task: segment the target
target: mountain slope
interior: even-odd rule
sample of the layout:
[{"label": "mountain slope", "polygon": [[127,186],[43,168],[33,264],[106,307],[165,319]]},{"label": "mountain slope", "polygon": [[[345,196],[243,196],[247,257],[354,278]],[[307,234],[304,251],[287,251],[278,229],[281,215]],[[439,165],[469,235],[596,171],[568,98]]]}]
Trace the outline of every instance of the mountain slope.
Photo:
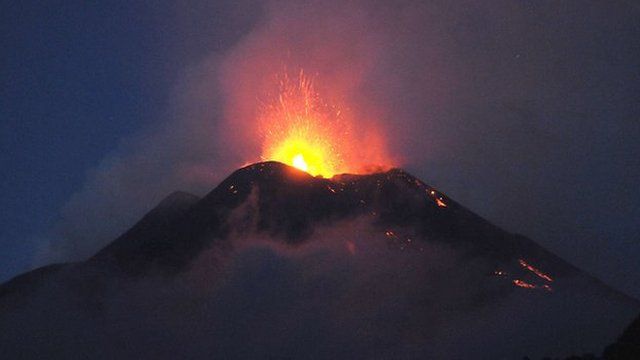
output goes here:
[{"label": "mountain slope", "polygon": [[[317,178],[277,162],[263,162],[239,169],[203,198],[180,192],[170,195],[133,227],[89,259],[81,263],[57,265],[22,275],[0,286],[0,340],[19,357],[38,357],[45,351],[55,357],[73,357],[79,353],[93,357],[99,348],[105,357],[168,357],[171,349],[188,347],[192,357],[302,357],[463,358],[468,357],[495,358],[529,355],[554,355],[599,351],[619,333],[640,308],[639,302],[610,288],[524,237],[506,232],[478,216],[430,186],[399,169],[368,175],[339,175],[329,179]],[[27,343],[28,333],[54,334],[44,342]],[[150,346],[129,347],[131,338]],[[201,331],[199,336],[189,335],[185,328]],[[22,332],[3,331],[18,325]],[[58,325],[72,318],[68,326]],[[150,327],[167,335],[155,334]]]},{"label": "mountain slope", "polygon": [[[136,268],[154,266],[168,272],[180,271],[207,245],[228,235],[238,224],[228,225],[228,219],[234,209],[249,199],[253,192],[256,197],[255,209],[243,221],[250,224],[257,213],[256,230],[280,238],[289,245],[303,242],[310,236],[315,226],[360,216],[370,216],[377,227],[385,231],[394,227],[409,227],[417,236],[461,246],[469,246],[472,250],[492,258],[497,262],[512,261],[527,257],[559,274],[568,273],[577,270],[526,238],[507,233],[474,214],[439,192],[399,169],[394,169],[388,172],[362,176],[354,175],[339,175],[332,179],[316,178],[280,163],[266,162],[239,169],[200,201],[176,210],[175,215],[164,220],[162,224],[149,226],[146,219],[156,213],[156,208],[129,231],[97,254],[91,261],[111,259],[116,261],[127,271],[144,271]],[[123,259],[133,255],[136,259]]]},{"label": "mountain slope", "polygon": [[604,351],[603,358],[610,360],[631,359],[636,359],[640,358],[640,317],[637,317],[625,330],[622,335],[618,338],[616,342],[608,346]]}]

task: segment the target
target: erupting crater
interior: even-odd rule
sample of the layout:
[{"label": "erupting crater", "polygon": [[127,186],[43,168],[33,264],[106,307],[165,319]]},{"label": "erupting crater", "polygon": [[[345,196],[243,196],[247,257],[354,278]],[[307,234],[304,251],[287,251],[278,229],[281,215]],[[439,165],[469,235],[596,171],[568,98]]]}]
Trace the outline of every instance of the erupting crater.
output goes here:
[{"label": "erupting crater", "polygon": [[[306,76],[301,70],[295,80],[284,74],[278,82],[278,92],[262,104],[258,117],[259,130],[262,136],[262,149],[261,160],[266,161],[277,161],[295,167],[312,175],[329,178],[340,173],[369,173],[371,169],[389,168],[391,165],[382,142],[375,134],[370,124],[366,126],[369,134],[366,138],[356,136],[352,130],[355,122],[339,108],[325,101],[315,89],[312,79]],[[357,135],[365,133],[361,128]]]}]

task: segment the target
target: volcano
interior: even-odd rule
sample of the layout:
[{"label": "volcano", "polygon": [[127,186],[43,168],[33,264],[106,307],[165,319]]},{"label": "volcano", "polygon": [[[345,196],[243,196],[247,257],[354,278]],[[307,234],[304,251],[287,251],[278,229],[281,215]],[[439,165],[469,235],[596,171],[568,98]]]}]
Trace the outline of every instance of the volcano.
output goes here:
[{"label": "volcano", "polygon": [[502,230],[400,168],[366,175],[341,174],[329,178],[317,177],[278,162],[262,162],[238,169],[203,198],[179,191],[169,195],[136,224],[85,262],[50,265],[19,276],[0,286],[0,345],[13,358],[76,357],[105,358],[207,358],[511,358],[557,356],[600,351],[613,341],[640,310],[640,302],[609,287],[525,237]]}]

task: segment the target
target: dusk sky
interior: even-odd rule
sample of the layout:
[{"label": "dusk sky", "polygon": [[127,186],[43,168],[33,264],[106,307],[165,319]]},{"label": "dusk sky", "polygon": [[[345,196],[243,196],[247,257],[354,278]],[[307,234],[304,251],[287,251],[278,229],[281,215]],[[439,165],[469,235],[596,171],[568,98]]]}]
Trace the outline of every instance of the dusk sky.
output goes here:
[{"label": "dusk sky", "polygon": [[105,2],[4,2],[0,7],[1,46],[0,75],[0,200],[0,282],[48,262],[81,260],[119,235],[174,189],[204,195],[237,167],[260,158],[252,133],[253,102],[265,76],[283,67],[300,68],[315,76],[319,89],[345,102],[359,119],[351,131],[358,134],[378,126],[396,166],[402,167],[475,212],[511,232],[523,234],[577,266],[630,295],[640,298],[640,141],[640,7],[633,2],[494,1],[481,5],[473,1],[387,4],[381,1],[295,5],[285,1]]}]

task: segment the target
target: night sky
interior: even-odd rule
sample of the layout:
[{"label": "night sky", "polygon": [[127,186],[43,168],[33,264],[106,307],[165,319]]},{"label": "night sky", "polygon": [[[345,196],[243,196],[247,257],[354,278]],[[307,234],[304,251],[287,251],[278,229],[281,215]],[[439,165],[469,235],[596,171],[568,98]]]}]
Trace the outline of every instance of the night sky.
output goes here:
[{"label": "night sky", "polygon": [[376,120],[388,136],[388,147],[401,166],[474,211],[510,231],[524,234],[576,265],[629,294],[640,297],[640,186],[640,8],[632,2],[497,1],[482,5],[470,1],[422,3],[418,2],[335,2],[301,5],[289,2],[205,1],[93,4],[69,2],[4,2],[0,8],[1,45],[0,147],[0,200],[0,281],[49,262],[82,259],[108,243],[174,189],[205,194],[234,169],[260,156],[247,140],[252,105],[239,109],[238,100],[255,99],[253,78],[285,65],[317,74],[322,87],[338,87],[356,113]]}]

